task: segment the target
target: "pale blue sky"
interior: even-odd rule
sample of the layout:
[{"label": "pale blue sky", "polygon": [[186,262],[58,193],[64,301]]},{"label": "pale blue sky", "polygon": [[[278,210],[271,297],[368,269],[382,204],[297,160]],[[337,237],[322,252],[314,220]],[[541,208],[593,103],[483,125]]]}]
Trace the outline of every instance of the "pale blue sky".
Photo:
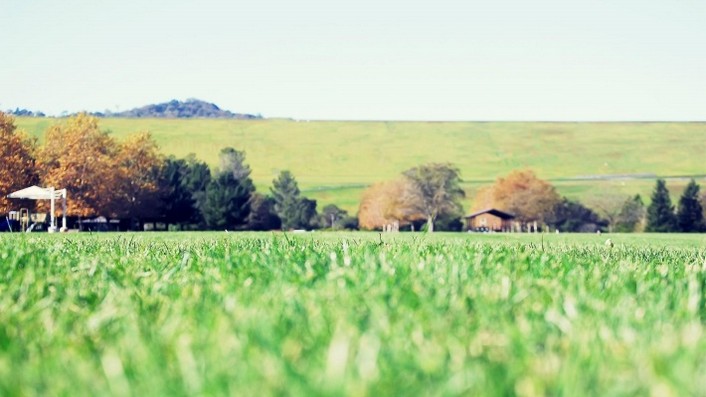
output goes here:
[{"label": "pale blue sky", "polygon": [[623,1],[521,0],[469,1],[361,0],[155,1],[1,0],[0,109],[23,107],[47,112],[121,110],[171,99],[199,98],[236,112],[262,113],[265,117],[290,117],[301,119],[492,120],[706,120],[706,0]]}]

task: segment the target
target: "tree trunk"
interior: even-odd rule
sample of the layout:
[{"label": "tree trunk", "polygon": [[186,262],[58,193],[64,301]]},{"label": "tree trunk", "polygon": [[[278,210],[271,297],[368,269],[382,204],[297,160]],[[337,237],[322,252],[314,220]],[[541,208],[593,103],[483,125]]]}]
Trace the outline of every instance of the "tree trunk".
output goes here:
[{"label": "tree trunk", "polygon": [[430,234],[431,233],[434,231],[434,227],[433,218],[432,216],[428,216],[427,219],[427,230]]}]

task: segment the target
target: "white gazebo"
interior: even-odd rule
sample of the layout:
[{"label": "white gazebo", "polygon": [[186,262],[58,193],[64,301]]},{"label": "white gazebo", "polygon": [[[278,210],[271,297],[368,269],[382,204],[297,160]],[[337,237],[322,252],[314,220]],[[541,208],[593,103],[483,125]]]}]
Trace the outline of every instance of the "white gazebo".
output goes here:
[{"label": "white gazebo", "polygon": [[55,214],[55,203],[56,199],[62,199],[62,231],[67,231],[66,216],[66,207],[67,189],[56,189],[53,187],[43,188],[35,185],[12,193],[7,196],[8,198],[19,199],[44,200],[51,200],[50,223],[49,232],[56,232],[57,228]]}]

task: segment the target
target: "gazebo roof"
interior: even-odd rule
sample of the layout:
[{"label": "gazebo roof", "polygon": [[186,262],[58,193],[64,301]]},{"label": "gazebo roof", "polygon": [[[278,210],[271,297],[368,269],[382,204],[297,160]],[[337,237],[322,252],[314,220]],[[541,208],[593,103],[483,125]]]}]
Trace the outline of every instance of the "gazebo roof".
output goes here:
[{"label": "gazebo roof", "polygon": [[[35,185],[30,187],[19,190],[12,193],[7,196],[8,198],[21,199],[44,200],[50,200],[52,196],[50,188],[43,188]],[[62,193],[60,190],[54,190],[54,198],[57,198],[61,197]]]}]

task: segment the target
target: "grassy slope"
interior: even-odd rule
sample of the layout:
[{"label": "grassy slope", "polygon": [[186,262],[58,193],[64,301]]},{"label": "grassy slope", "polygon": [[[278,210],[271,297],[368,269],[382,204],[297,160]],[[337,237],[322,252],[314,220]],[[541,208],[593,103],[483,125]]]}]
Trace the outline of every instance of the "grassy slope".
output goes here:
[{"label": "grassy slope", "polygon": [[[373,182],[394,177],[407,168],[426,162],[452,162],[461,169],[471,199],[475,188],[517,168],[533,168],[541,178],[552,179],[562,193],[575,198],[587,199],[602,192],[639,193],[648,196],[654,182],[650,180],[584,181],[560,181],[578,176],[620,174],[654,174],[662,176],[706,174],[702,159],[706,148],[706,123],[587,123],[369,122],[335,122],[329,121],[299,122],[283,120],[237,121],[227,120],[103,119],[100,125],[119,138],[132,132],[146,130],[151,131],[165,153],[180,157],[192,152],[214,166],[219,149],[229,145],[246,151],[259,190],[265,189],[280,170],[290,169],[308,194],[324,203],[334,202],[355,211],[362,187]],[[57,121],[52,119],[18,118],[17,125],[31,134],[40,137],[46,128]],[[675,195],[679,195],[685,181],[674,180],[669,183]]]}]

